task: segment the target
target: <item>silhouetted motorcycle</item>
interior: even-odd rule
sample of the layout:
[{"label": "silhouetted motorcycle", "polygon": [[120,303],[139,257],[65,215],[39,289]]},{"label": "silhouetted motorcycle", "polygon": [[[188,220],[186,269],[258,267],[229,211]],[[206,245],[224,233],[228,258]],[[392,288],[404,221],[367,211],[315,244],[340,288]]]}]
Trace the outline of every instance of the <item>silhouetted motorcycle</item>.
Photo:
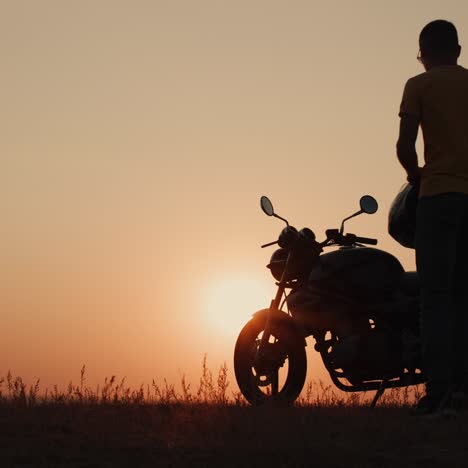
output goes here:
[{"label": "silhouetted motorcycle", "polygon": [[[234,352],[234,367],[237,382],[242,393],[251,404],[261,404],[270,401],[291,405],[299,395],[306,379],[307,363],[305,348],[307,336],[315,338],[315,350],[319,353],[334,384],[343,391],[350,392],[377,390],[371,405],[374,406],[386,388],[405,387],[423,382],[419,334],[419,284],[416,272],[405,272],[399,261],[389,253],[366,245],[377,245],[377,240],[344,233],[344,222],[362,213],[373,214],[378,210],[377,200],[367,194],[360,199],[360,210],[343,220],[340,229],[327,229],[324,242],[317,242],[315,235],[308,227],[298,230],[275,212],[269,198],[261,196],[261,208],[269,216],[275,217],[287,223],[277,240],[261,246],[279,245],[267,266],[277,281],[278,291],[269,308],[257,311],[239,333]],[[324,248],[335,247],[333,251],[323,254]]]}]

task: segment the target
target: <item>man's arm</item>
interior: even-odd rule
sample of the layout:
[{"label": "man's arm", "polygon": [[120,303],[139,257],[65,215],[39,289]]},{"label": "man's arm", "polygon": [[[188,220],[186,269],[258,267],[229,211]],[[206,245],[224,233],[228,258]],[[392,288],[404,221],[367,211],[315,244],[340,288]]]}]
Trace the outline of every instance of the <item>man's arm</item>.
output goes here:
[{"label": "man's arm", "polygon": [[399,161],[407,173],[409,182],[414,184],[418,182],[420,178],[421,168],[418,167],[418,158],[415,146],[419,127],[419,119],[415,116],[407,114],[401,115],[399,138],[397,144],[397,156]]}]

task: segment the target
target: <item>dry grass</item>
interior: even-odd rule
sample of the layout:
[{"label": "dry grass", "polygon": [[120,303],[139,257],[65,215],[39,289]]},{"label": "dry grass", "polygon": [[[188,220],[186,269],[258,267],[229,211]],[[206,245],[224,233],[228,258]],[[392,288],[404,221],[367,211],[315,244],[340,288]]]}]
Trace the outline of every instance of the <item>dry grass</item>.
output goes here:
[{"label": "dry grass", "polygon": [[218,369],[218,374],[214,377],[212,371],[208,368],[206,355],[202,363],[202,371],[197,389],[193,392],[191,388],[191,384],[187,382],[185,376],[181,376],[180,391],[165,379],[159,384],[153,379],[151,384],[142,384],[137,388],[132,388],[126,384],[126,378],[119,379],[114,375],[105,378],[103,384],[93,388],[86,385],[86,366],[81,367],[79,384],[74,384],[71,380],[65,389],[59,389],[56,384],[52,389],[46,388],[43,392],[40,386],[40,380],[28,385],[20,376],[14,376],[9,370],[5,377],[0,378],[0,405],[28,407],[47,404],[60,405],[101,405],[110,404],[115,405],[194,404],[210,404],[223,405],[232,403],[243,404],[243,398],[239,392],[228,393],[228,369],[225,363]]},{"label": "dry grass", "polygon": [[[23,406],[80,404],[85,405],[156,405],[182,404],[186,405],[201,404],[242,406],[247,404],[240,391],[229,391],[228,370],[226,363],[220,366],[215,376],[209,368],[205,354],[202,363],[201,375],[195,391],[182,375],[178,388],[164,379],[159,384],[153,379],[151,384],[141,384],[137,389],[127,386],[125,377],[119,380],[115,375],[105,378],[103,384],[93,388],[86,385],[86,366],[81,367],[79,385],[70,381],[65,389],[59,389],[57,385],[41,390],[39,379],[33,384],[26,384],[20,376],[14,376],[9,370],[6,376],[0,379],[0,405]],[[374,393],[346,393],[338,390],[333,386],[320,381],[307,383],[295,405],[319,407],[367,406]],[[379,402],[379,406],[408,407],[421,395],[421,386],[409,388],[387,390]]]},{"label": "dry grass", "polygon": [[412,400],[411,390],[393,390],[386,393],[378,408],[369,411],[368,402],[371,395],[345,394],[321,382],[308,384],[294,408],[250,407],[240,395],[230,389],[226,364],[213,375],[204,357],[200,381],[192,389],[183,376],[177,388],[165,381],[132,389],[127,386],[124,379],[105,378],[103,384],[93,388],[86,385],[86,368],[82,368],[79,384],[71,383],[64,389],[41,390],[39,381],[29,385],[10,373],[0,381],[0,467],[65,467],[69,468],[128,467],[270,467],[427,467],[466,466],[468,427],[464,416],[450,420],[423,420],[409,416],[407,408]]}]

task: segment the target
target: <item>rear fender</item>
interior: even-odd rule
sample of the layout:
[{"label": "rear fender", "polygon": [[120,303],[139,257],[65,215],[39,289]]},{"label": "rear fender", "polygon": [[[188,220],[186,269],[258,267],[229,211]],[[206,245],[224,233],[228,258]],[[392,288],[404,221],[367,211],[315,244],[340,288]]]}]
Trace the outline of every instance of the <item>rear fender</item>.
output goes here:
[{"label": "rear fender", "polygon": [[303,346],[307,346],[306,340],[304,334],[302,330],[290,316],[284,312],[276,309],[270,311],[270,309],[261,309],[253,314],[253,317],[261,319],[266,321],[268,314],[271,314],[270,319],[274,323],[279,324],[291,330],[291,332],[297,335],[300,340],[302,338]]}]

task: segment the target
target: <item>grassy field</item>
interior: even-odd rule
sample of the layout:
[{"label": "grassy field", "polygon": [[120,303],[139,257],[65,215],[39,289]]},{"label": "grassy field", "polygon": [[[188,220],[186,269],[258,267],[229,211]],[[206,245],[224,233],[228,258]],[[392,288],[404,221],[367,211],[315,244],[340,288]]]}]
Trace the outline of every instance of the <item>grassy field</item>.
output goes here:
[{"label": "grassy field", "polygon": [[297,404],[292,408],[264,407],[258,408],[247,406],[239,394],[228,392],[227,372],[224,366],[214,378],[204,364],[200,381],[193,392],[187,382],[181,382],[179,391],[165,382],[160,387],[155,383],[132,390],[112,377],[105,380],[102,386],[92,389],[86,386],[84,367],[79,385],[70,383],[66,389],[42,392],[38,383],[28,386],[21,379],[10,374],[0,381],[0,467],[203,467],[208,466],[251,467],[265,466],[284,467],[468,467],[468,416],[461,415],[451,419],[423,419],[410,416],[408,410],[412,400],[410,392],[389,392],[377,408],[371,411],[362,397],[344,395],[320,384],[309,384]]}]

